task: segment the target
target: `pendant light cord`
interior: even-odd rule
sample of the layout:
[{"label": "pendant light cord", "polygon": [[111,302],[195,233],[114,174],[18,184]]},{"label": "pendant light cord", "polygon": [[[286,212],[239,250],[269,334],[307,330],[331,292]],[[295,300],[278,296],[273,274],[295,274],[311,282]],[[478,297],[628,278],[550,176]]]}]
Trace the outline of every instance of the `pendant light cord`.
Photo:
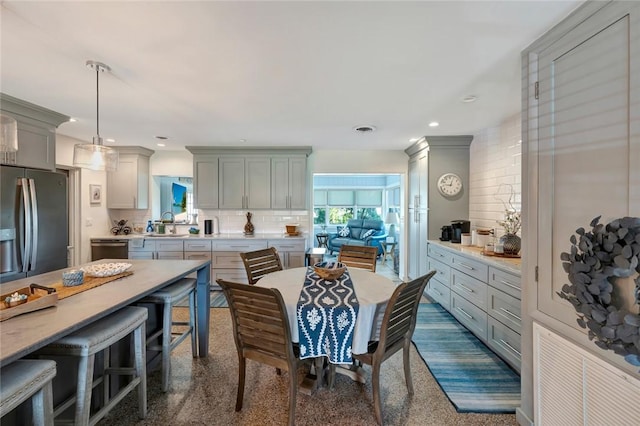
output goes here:
[{"label": "pendant light cord", "polygon": [[99,130],[99,78],[100,68],[101,67],[97,66],[95,67],[96,71],[96,109],[97,115],[96,113],[97,118],[96,125],[96,131],[98,138],[100,137]]}]

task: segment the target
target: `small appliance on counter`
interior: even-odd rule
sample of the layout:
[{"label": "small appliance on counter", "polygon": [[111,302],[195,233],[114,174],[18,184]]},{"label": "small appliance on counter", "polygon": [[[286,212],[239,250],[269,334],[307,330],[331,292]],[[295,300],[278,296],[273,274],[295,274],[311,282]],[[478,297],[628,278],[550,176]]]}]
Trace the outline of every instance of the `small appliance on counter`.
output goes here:
[{"label": "small appliance on counter", "polygon": [[470,220],[454,220],[451,225],[452,229],[451,242],[454,243],[462,243],[462,234],[470,234]]},{"label": "small appliance on counter", "polygon": [[452,226],[448,225],[447,226],[443,226],[441,229],[441,235],[440,240],[443,241],[450,241],[452,236]]}]

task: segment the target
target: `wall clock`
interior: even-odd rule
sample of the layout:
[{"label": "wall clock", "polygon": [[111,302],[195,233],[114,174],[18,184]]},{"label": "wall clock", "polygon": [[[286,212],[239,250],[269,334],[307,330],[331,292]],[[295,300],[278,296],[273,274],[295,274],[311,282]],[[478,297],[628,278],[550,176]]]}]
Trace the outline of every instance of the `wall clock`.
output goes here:
[{"label": "wall clock", "polygon": [[443,196],[448,197],[452,197],[457,195],[461,192],[463,184],[462,185],[462,180],[457,174],[451,173],[445,173],[439,177],[437,183],[437,187],[439,191]]}]

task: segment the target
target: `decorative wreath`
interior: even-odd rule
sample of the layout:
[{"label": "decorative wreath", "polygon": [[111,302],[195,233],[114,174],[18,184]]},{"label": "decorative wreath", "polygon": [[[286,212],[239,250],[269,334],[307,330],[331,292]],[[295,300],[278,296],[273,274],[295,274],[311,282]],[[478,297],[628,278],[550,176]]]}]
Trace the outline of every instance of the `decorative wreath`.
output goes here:
[{"label": "decorative wreath", "polygon": [[560,254],[564,269],[568,274],[569,284],[565,284],[558,295],[572,304],[578,315],[577,323],[583,328],[588,328],[588,337],[599,347],[606,350],[612,350],[633,365],[640,366],[640,315],[615,306],[615,298],[612,294],[617,279],[635,276],[635,303],[640,304],[640,262],[640,218],[626,217],[616,219],[605,225],[599,223],[600,215],[591,221],[592,230],[587,232],[581,227],[575,231],[578,236],[574,235],[570,236],[571,248],[570,252]]}]

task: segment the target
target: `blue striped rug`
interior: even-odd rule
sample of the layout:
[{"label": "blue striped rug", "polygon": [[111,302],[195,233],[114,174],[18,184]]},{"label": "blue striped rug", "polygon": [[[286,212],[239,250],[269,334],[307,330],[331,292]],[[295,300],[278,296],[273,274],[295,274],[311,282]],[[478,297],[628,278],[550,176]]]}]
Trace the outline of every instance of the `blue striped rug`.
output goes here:
[{"label": "blue striped rug", "polygon": [[[224,308],[228,307],[226,299],[222,290],[212,290],[210,293],[210,304],[211,308]],[[175,304],[174,306],[179,307],[188,307],[188,298],[186,298]]]},{"label": "blue striped rug", "polygon": [[441,388],[459,412],[513,413],[520,404],[521,399],[520,376],[437,303],[421,303],[418,312],[417,322],[413,340],[417,350]]},{"label": "blue striped rug", "polygon": [[212,309],[213,308],[224,308],[228,307],[227,301],[223,292],[224,291],[211,291],[210,304]]}]

